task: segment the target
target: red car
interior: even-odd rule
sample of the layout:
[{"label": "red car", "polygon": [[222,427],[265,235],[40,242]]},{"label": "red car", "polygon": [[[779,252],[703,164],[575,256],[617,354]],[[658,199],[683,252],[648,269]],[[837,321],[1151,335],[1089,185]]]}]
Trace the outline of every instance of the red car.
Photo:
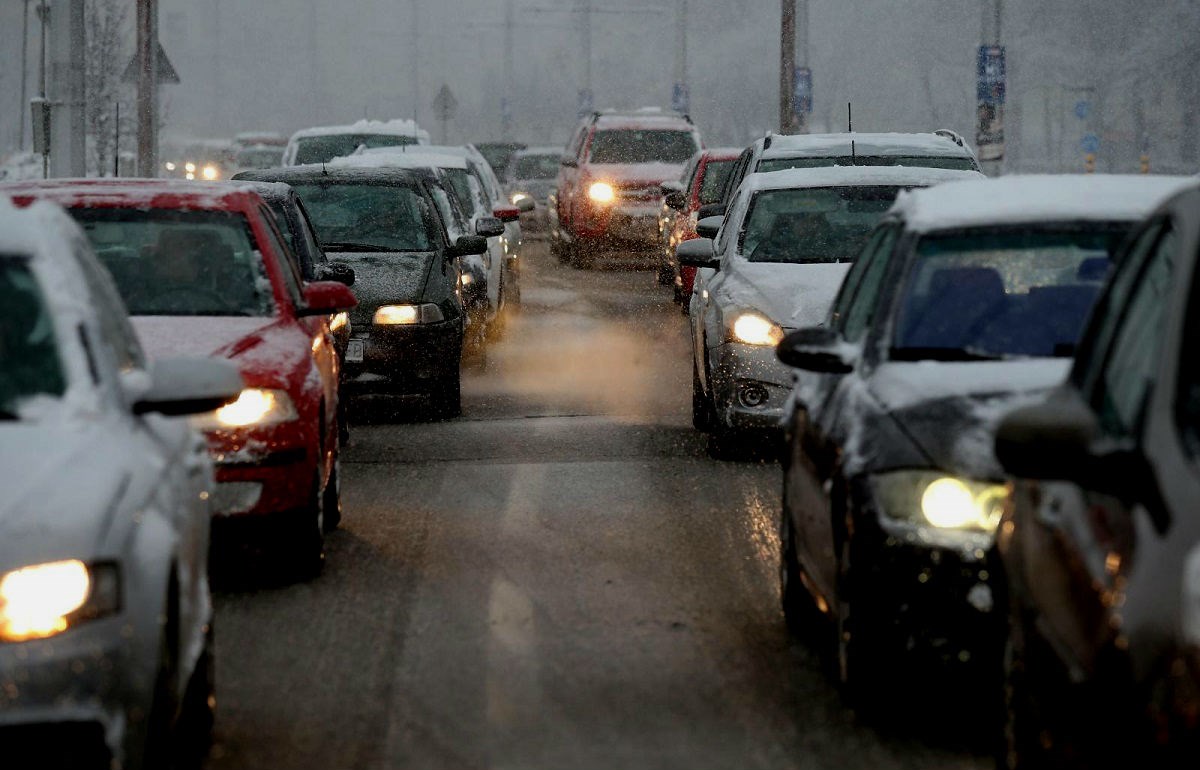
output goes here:
[{"label": "red car", "polygon": [[577,128],[563,156],[557,186],[555,213],[550,222],[551,249],[561,260],[580,266],[591,262],[600,251],[610,249],[656,255],[659,244],[659,214],[663,198],[662,183],[679,179],[687,161],[703,146],[699,132],[688,117],[653,109],[629,113],[598,112],[584,119]]},{"label": "red car", "polygon": [[199,420],[217,467],[217,489],[212,507],[220,520],[253,520],[264,523],[302,577],[318,573],[324,560],[324,536],[340,519],[338,456],[338,360],[327,316],[356,306],[355,296],[341,282],[304,282],[288,254],[265,201],[250,187],[224,183],[213,184],[150,180],[61,180],[0,186],[19,203],[48,198],[64,206],[82,226],[99,257],[113,275],[147,353],[152,357],[204,354],[229,359],[238,366],[246,385],[238,401]]},{"label": "red car", "polygon": [[699,151],[688,163],[679,184],[682,190],[669,192],[664,202],[663,229],[662,237],[665,250],[665,260],[661,273],[673,283],[676,301],[687,307],[693,290],[696,268],[680,265],[676,256],[676,248],[680,243],[699,237],[696,231],[701,206],[719,202],[726,182],[741,153],[742,148],[714,148]]}]

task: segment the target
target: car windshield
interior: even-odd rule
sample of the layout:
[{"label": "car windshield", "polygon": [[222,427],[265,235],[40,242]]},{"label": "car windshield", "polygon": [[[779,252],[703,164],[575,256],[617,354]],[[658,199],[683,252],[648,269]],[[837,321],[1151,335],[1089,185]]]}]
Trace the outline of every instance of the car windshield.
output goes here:
[{"label": "car windshield", "polygon": [[351,155],[361,146],[371,149],[376,148],[405,146],[417,144],[418,140],[413,136],[390,134],[338,134],[332,135],[305,137],[297,140],[297,150],[294,162],[299,165],[307,164],[326,163],[334,158]]},{"label": "car windshield", "polygon": [[415,188],[401,185],[354,183],[299,184],[293,185],[308,211],[318,241],[328,251],[421,252],[433,250],[429,212],[425,201]]},{"label": "car windshield", "polygon": [[653,163],[682,164],[687,162],[699,147],[693,133],[679,130],[646,130],[621,129],[596,131],[590,149],[590,162],[596,164],[638,164]]},{"label": "car windshield", "polygon": [[510,178],[516,180],[543,180],[556,178],[560,167],[560,154],[543,154],[541,155],[523,155],[514,159],[510,168]]},{"label": "car windshield", "polygon": [[1079,225],[1014,229],[927,236],[919,240],[899,304],[891,357],[898,360],[995,358],[1012,356],[1071,357],[1088,315],[1109,272],[1112,257],[1129,229],[1119,224]]},{"label": "car windshield", "polygon": [[718,161],[712,160],[706,165],[699,195],[700,205],[707,205],[720,202],[726,184],[733,169],[736,165],[736,159]]},{"label": "car windshield", "polygon": [[83,227],[102,263],[108,268],[131,315],[208,316],[268,316],[274,314],[274,298],[261,253],[256,249],[249,224],[243,215],[228,212],[151,209],[74,208],[70,213]]},{"label": "car windshield", "polygon": [[811,168],[824,168],[832,166],[898,166],[958,170],[977,170],[974,161],[968,157],[941,156],[862,156],[838,155],[840,156],[814,157],[774,158],[761,160],[757,167],[757,172],[764,173],[783,170]]},{"label": "car windshield", "polygon": [[265,169],[278,167],[282,160],[283,148],[257,148],[239,151],[234,162],[239,167],[245,169]]},{"label": "car windshield", "polygon": [[744,222],[740,251],[750,262],[819,263],[850,262],[857,256],[868,234],[894,202],[902,188],[893,186],[791,189],[763,191],[754,196]]},{"label": "car windshield", "polygon": [[26,260],[20,257],[0,255],[0,369],[0,420],[15,419],[22,402],[36,396],[60,397],[65,391],[66,383],[52,319],[41,289]]}]

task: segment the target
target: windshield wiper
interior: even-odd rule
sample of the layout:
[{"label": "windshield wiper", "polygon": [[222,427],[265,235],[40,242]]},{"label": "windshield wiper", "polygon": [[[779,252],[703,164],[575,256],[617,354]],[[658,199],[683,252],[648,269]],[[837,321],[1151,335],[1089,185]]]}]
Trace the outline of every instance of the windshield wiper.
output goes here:
[{"label": "windshield wiper", "polygon": [[387,253],[400,252],[405,250],[373,244],[346,242],[327,242],[322,244],[323,248],[328,251],[341,252],[376,252]]},{"label": "windshield wiper", "polygon": [[889,352],[889,358],[894,361],[927,361],[950,362],[976,362],[999,361],[1005,360],[1005,356],[983,352],[969,348],[929,347],[892,347]]}]

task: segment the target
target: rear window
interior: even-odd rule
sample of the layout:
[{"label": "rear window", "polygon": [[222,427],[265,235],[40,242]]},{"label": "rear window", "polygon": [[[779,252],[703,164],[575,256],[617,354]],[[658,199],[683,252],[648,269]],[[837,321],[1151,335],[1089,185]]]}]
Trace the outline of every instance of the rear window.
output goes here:
[{"label": "rear window", "polygon": [[783,158],[763,159],[756,170],[763,173],[784,170],[810,168],[824,168],[832,166],[897,166],[959,170],[977,170],[974,161],[969,157],[925,156],[858,156],[843,155],[839,156]]},{"label": "rear window", "polygon": [[255,148],[240,151],[237,155],[235,161],[236,166],[243,169],[267,169],[277,167],[282,163],[283,148]]},{"label": "rear window", "polygon": [[297,140],[296,164],[308,164],[325,163],[337,157],[352,155],[360,145],[368,149],[414,145],[419,142],[415,136],[387,134],[339,134],[302,138]]},{"label": "rear window", "polygon": [[247,219],[241,213],[201,211],[75,208],[70,213],[82,225],[99,259],[110,272],[131,315],[201,316],[271,316],[275,310],[273,291]]},{"label": "rear window", "polygon": [[0,341],[0,420],[15,419],[22,402],[37,396],[59,397],[65,392],[66,382],[51,316],[40,288],[25,259],[13,256],[0,255]]},{"label": "rear window", "polygon": [[590,162],[597,164],[635,164],[652,163],[685,164],[699,148],[694,134],[688,131],[668,130],[624,130],[602,130],[595,133],[590,148]]},{"label": "rear window", "polygon": [[751,202],[742,233],[741,253],[751,262],[778,262],[808,264],[852,261],[861,250],[870,232],[894,202],[901,188],[888,186],[871,187],[812,188],[765,191],[758,193]]},{"label": "rear window", "polygon": [[920,241],[903,292],[891,356],[904,360],[968,360],[1012,356],[1071,357],[1085,322],[1110,270],[1112,257],[1129,231],[1127,226],[1095,224],[1053,228],[1048,227],[927,236]]},{"label": "rear window", "polygon": [[534,180],[553,179],[557,177],[560,165],[561,155],[525,155],[514,159],[510,168],[509,178],[520,180]]},{"label": "rear window", "polygon": [[421,252],[433,250],[435,227],[425,199],[416,189],[407,186],[361,183],[298,184],[293,185],[307,210],[318,240],[325,250],[347,252]]}]

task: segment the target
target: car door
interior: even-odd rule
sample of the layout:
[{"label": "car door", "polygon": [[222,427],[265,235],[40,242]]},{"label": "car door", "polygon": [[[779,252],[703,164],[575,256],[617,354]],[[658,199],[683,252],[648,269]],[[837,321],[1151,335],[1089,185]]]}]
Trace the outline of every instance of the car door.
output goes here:
[{"label": "car door", "polygon": [[568,145],[563,157],[564,162],[561,166],[558,183],[557,202],[560,224],[569,234],[574,223],[575,199],[577,195],[578,179],[580,168],[582,148],[588,129],[586,125],[578,128]]},{"label": "car door", "polygon": [[688,317],[692,328],[693,352],[697,374],[706,393],[711,397],[709,362],[708,352],[721,344],[724,335],[720,313],[719,301],[715,294],[724,282],[723,274],[729,262],[727,255],[736,240],[733,234],[736,227],[729,224],[731,220],[727,218],[714,243],[714,249],[721,259],[721,268],[716,270],[706,268],[698,269]]},{"label": "car door", "polygon": [[[1039,628],[1074,670],[1091,671],[1101,645],[1111,637],[1111,608],[1105,598],[1115,589],[1133,542],[1134,511],[1118,498],[1068,482],[1046,482],[1025,510],[1031,515],[1016,525],[1023,530],[1022,553],[1026,588],[1036,608]],[[1114,292],[1128,288],[1127,296],[1107,305],[1100,334],[1108,340],[1089,352],[1084,377],[1090,384],[1082,393],[1099,419],[1103,444],[1135,447],[1145,429],[1146,407],[1155,389],[1169,307],[1180,263],[1180,239],[1172,224],[1166,219],[1153,222],[1139,234],[1125,274],[1114,280]]]}]

